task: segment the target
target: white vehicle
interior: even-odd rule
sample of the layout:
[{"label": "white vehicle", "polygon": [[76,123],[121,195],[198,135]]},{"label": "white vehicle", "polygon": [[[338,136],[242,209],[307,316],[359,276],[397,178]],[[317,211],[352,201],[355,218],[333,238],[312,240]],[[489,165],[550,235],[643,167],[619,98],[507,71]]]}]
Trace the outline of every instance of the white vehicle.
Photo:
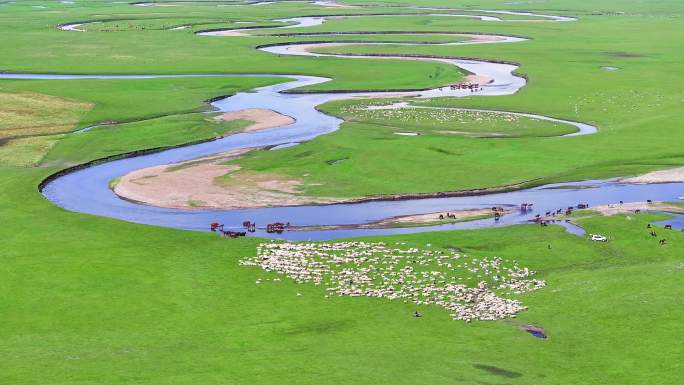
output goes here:
[{"label": "white vehicle", "polygon": [[595,234],[591,234],[591,241],[598,242],[607,242],[608,238],[602,235]]}]

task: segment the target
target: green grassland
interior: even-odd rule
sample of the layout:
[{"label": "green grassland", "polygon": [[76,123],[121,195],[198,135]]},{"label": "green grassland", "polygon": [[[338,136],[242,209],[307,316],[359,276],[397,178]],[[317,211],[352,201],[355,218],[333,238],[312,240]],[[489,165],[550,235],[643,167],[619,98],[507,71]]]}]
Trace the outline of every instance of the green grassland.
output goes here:
[{"label": "green grassland", "polygon": [[221,136],[238,131],[248,125],[247,121],[241,120],[226,122],[216,121],[206,114],[195,113],[164,117],[138,122],[129,123],[113,126],[105,126],[86,132],[64,137],[44,158],[45,166],[67,166],[82,163],[89,160],[106,157],[126,152],[168,146],[174,146]]},{"label": "green grassland", "polygon": [[[150,384],[178,384],[192,382],[271,384],[277,382],[310,384],[347,382],[352,377],[359,383],[432,383],[575,384],[678,383],[678,362],[671,359],[682,353],[680,344],[672,343],[680,328],[681,308],[675,305],[682,293],[681,234],[673,232],[668,246],[661,247],[646,233],[645,224],[655,216],[596,218],[580,222],[590,232],[600,232],[612,237],[607,244],[592,243],[553,227],[520,226],[495,230],[451,232],[373,239],[424,247],[429,243],[436,248],[459,248],[469,255],[513,257],[536,271],[548,282],[547,288],[521,298],[530,309],[519,316],[516,322],[539,324],[549,332],[549,340],[537,340],[507,321],[465,323],[452,321],[441,308],[420,308],[425,317],[418,320],[411,316],[415,306],[373,299],[351,298],[324,299],[322,288],[285,281],[271,285],[255,285],[255,280],[274,276],[252,268],[238,267],[238,258],[253,255],[257,239],[227,241],[210,234],[181,232],[62,212],[46,201],[36,200],[30,213],[19,203],[34,192],[29,182],[39,170],[21,173],[5,168],[0,186],[3,196],[2,216],[14,218],[12,226],[0,229],[3,238],[2,291],[2,378],[4,383],[51,384],[134,382]],[[482,371],[477,364],[504,369],[509,377]]]},{"label": "green grassland", "polygon": [[[253,88],[277,83],[288,80],[286,78],[266,77],[188,77],[182,78],[132,79],[33,80],[8,80],[0,81],[0,95],[15,95],[21,91],[95,104],[72,124],[81,127],[106,122],[127,122],[177,114],[212,110],[205,101],[214,97],[233,94],[239,91],[246,91]],[[22,109],[32,114],[27,119],[36,120],[35,114],[45,113],[46,108],[60,108],[64,111],[69,111],[58,104],[63,99],[56,99],[52,104],[45,102],[45,107],[33,100],[22,100]]]},{"label": "green grassland", "polygon": [[[255,281],[275,274],[237,265],[239,258],[253,256],[260,239],[225,240],[213,234],[179,231],[68,212],[45,200],[36,189],[42,179],[64,167],[113,154],[206,139],[242,128],[247,122],[215,123],[206,113],[205,99],[278,82],[278,77],[129,80],[0,81],[0,99],[17,101],[16,95],[28,96],[19,107],[0,102],[0,111],[47,128],[0,144],[0,384],[145,384],[445,384],[570,385],[681,384],[683,264],[684,232],[657,230],[669,240],[663,247],[647,233],[646,224],[665,217],[651,214],[577,219],[587,232],[607,235],[610,242],[597,244],[565,232],[559,227],[519,226],[473,231],[453,231],[366,239],[439,249],[456,248],[471,256],[512,258],[535,270],[548,287],[519,297],[529,309],[513,320],[465,323],[452,320],[442,308],[420,307],[423,318],[413,318],[414,305],[368,298],[324,298],[323,288],[290,282],[256,285]],[[327,183],[308,193],[354,196],[393,191],[423,191],[489,186],[540,177],[549,180],[622,175],[682,164],[681,23],[684,9],[679,1],[568,0],[507,4],[494,0],[480,0],[477,9],[534,9],[548,13],[580,15],[575,23],[487,23],[459,18],[363,18],[331,21],[308,31],[400,30],[507,33],[532,37],[532,41],[507,45],[411,47],[373,46],[373,52],[422,53],[517,61],[531,82],[517,96],[425,101],[434,106],[490,108],[544,114],[599,125],[599,134],[572,138],[523,137],[499,139],[433,135],[403,137],[391,134],[399,122],[349,121],[339,131],[296,147],[252,155],[243,161],[257,170],[296,175]],[[56,23],[109,18],[184,20],[253,20],[261,23],[277,17],[350,12],[298,3],[248,7],[216,7],[216,2],[168,7],[136,7],[125,4],[77,0],[75,5],[39,0],[0,5],[0,69],[4,71],[78,73],[260,73],[321,75],[335,78],[318,89],[421,88],[441,85],[460,79],[459,71],[442,64],[326,58],[277,57],[253,50],[255,45],[310,38],[254,37],[199,38],[188,31],[65,32],[55,29]],[[450,0],[395,0],[391,4],[467,7],[470,3]],[[544,326],[550,338],[541,341],[518,329],[518,322]],[[129,122],[75,134],[68,131],[102,121]],[[2,132],[24,126],[3,118]],[[603,72],[601,66],[619,66],[619,71]],[[331,167],[325,160],[350,158]],[[338,47],[337,52],[370,48]],[[485,130],[503,129],[495,122]]]},{"label": "green grassland", "polygon": [[[506,139],[506,141],[517,141],[519,145],[513,146],[498,139],[473,139],[455,135],[400,136],[393,133],[404,129],[354,122],[345,124],[345,128],[336,133],[321,137],[305,144],[280,150],[276,152],[256,152],[234,162],[249,171],[273,172],[302,178],[305,182],[305,193],[314,195],[348,197],[374,195],[379,193],[441,191],[495,186],[501,184],[512,184],[520,181],[521,170],[536,169],[541,177],[553,171],[554,163],[542,162],[534,158],[521,159],[516,163],[501,161],[507,157],[517,157],[515,153],[524,147],[524,139]],[[482,144],[472,145],[474,140],[487,141],[487,147],[498,156],[491,158],[483,157],[480,151]],[[463,167],[453,167],[456,158]],[[347,159],[343,162],[331,164],[335,159]],[[389,181],[385,175],[393,175]],[[424,171],[435,170],[435,174]]]},{"label": "green grassland", "polygon": [[[0,115],[4,118],[0,126],[0,139],[5,139],[0,149],[0,164],[22,166],[48,165],[52,167],[68,166],[94,159],[130,151],[162,146],[174,145],[221,136],[244,127],[247,122],[217,122],[201,111],[212,111],[206,100],[219,95],[226,95],[286,80],[281,78],[263,77],[235,77],[231,78],[201,78],[94,80],[9,80],[0,82],[0,97],[4,102]],[[100,123],[107,124],[92,131],[65,136],[60,134]]]},{"label": "green grassland", "polygon": [[[265,8],[262,13],[259,8],[239,7],[234,10],[202,6],[159,7],[135,7],[125,4],[109,5],[95,1],[93,6],[79,7],[72,11],[67,7],[60,7],[58,11],[33,9],[29,6],[6,5],[8,11],[0,14],[5,38],[0,44],[0,49],[4,54],[0,70],[26,72],[97,73],[251,73],[303,74],[327,76],[336,79],[320,87],[333,89],[402,88],[423,88],[432,87],[460,78],[460,72],[451,66],[444,64],[398,61],[389,66],[375,61],[352,61],[323,58],[311,61],[307,58],[285,57],[274,60],[273,55],[253,50],[256,45],[285,41],[285,38],[256,38],[196,36],[189,31],[137,30],[126,32],[83,33],[57,30],[56,24],[76,21],[109,19],[123,17],[158,17],[170,14],[176,19],[181,15],[191,14],[198,18],[216,19],[217,12],[225,12],[227,17],[239,18],[260,13],[261,20],[320,13],[328,14],[345,12],[294,3]],[[32,42],[39,38],[43,43],[39,48]],[[360,12],[373,12],[372,8]],[[137,44],[129,44],[133,38]],[[104,15],[103,8],[109,10]]]}]

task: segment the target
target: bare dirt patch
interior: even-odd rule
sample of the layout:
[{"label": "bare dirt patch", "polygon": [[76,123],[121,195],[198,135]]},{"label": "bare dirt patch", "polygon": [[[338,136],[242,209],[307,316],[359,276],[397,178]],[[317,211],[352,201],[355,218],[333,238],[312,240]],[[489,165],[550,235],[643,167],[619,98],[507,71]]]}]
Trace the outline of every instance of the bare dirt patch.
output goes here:
[{"label": "bare dirt patch", "polygon": [[275,111],[267,109],[246,109],[238,111],[228,112],[221,115],[216,119],[225,121],[229,121],[242,119],[254,122],[254,123],[246,127],[241,131],[246,132],[251,132],[289,125],[295,123],[295,119],[289,116],[281,114]]},{"label": "bare dirt patch", "polygon": [[227,161],[235,159],[249,150],[237,150],[213,156],[176,164],[159,166],[142,169],[122,176],[113,189],[116,194],[125,199],[160,207],[189,209],[196,208],[211,208],[232,209],[331,203],[336,203],[342,199],[324,198],[317,198],[299,195],[299,190],[303,181],[276,174],[247,172],[241,171],[239,165],[225,165]]},{"label": "bare dirt patch", "polygon": [[684,167],[679,167],[677,168],[669,169],[650,172],[646,174],[634,177],[626,178],[619,181],[622,183],[642,184],[657,183],[663,183],[684,182]]}]

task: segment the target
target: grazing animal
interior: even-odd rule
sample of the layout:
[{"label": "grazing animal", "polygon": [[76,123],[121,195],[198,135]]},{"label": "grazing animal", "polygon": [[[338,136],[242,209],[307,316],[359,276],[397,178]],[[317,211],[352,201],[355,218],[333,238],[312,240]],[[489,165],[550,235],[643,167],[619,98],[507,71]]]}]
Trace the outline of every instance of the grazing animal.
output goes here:
[{"label": "grazing animal", "polygon": [[242,232],[226,231],[222,231],[223,236],[225,237],[236,238],[246,236],[246,232]]},{"label": "grazing animal", "polygon": [[267,225],[267,233],[277,233],[279,234],[283,232],[286,228],[290,226],[290,223],[275,222]]},{"label": "grazing animal", "polygon": [[248,232],[255,232],[256,230],[256,223],[254,222],[248,221],[244,221],[242,224],[244,228],[246,228]]}]

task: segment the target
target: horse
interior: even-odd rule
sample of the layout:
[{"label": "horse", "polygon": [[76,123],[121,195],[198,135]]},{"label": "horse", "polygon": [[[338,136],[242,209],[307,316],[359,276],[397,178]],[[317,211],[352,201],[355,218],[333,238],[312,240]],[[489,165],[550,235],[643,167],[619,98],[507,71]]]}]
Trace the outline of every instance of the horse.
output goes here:
[{"label": "horse", "polygon": [[290,226],[289,222],[287,223],[276,222],[267,225],[267,233],[282,233],[285,229],[285,228]]}]

